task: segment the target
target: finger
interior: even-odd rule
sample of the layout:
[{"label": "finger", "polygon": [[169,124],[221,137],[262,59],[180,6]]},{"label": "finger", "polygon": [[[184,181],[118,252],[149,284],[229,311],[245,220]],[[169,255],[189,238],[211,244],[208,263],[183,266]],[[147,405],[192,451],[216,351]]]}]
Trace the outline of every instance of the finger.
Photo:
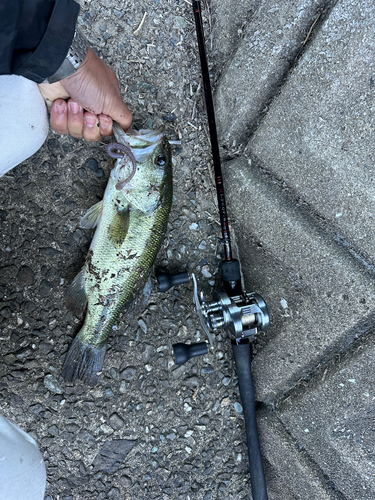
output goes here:
[{"label": "finger", "polygon": [[64,134],[68,133],[68,107],[67,102],[61,99],[57,99],[57,100],[53,102],[51,109],[50,118],[50,124],[53,130],[60,134]]},{"label": "finger", "polygon": [[118,122],[121,127],[126,130],[130,127],[132,122],[133,116],[126,104],[122,100],[120,96],[114,103],[112,109],[113,111],[108,113],[111,118],[117,122]]},{"label": "finger", "polygon": [[111,118],[107,115],[101,114],[99,116],[99,126],[100,134],[103,136],[108,136],[112,135],[112,128],[113,122]]},{"label": "finger", "polygon": [[83,116],[84,116],[83,129],[83,137],[88,141],[92,142],[99,141],[101,138],[99,127],[99,121],[98,116],[94,114],[89,112],[85,112]]},{"label": "finger", "polygon": [[68,103],[68,125],[67,123],[69,133],[72,137],[81,138],[83,134],[83,108],[79,104],[72,100],[69,100]]},{"label": "finger", "polygon": [[52,84],[38,84],[39,90],[46,102],[49,111],[50,111],[54,101],[60,99],[66,100],[70,97],[60,82],[57,82]]}]

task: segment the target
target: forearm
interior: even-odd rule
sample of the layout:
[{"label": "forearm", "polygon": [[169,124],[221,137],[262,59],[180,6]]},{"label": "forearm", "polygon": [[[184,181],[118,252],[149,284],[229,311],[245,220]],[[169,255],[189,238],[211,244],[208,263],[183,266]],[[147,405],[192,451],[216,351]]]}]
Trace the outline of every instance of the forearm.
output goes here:
[{"label": "forearm", "polygon": [[2,0],[0,12],[0,74],[14,74],[21,75],[38,83],[42,82],[56,72],[65,59],[74,36],[76,21],[79,11],[79,5],[73,0]]}]

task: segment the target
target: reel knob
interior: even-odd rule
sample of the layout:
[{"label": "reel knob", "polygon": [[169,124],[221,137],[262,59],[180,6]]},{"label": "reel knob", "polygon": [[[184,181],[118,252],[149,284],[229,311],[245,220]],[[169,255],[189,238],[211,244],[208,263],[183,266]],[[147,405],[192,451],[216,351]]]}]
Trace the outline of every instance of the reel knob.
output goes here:
[{"label": "reel knob", "polygon": [[191,344],[177,343],[172,345],[174,351],[175,357],[175,362],[177,365],[181,365],[185,363],[193,357],[204,355],[208,353],[208,347],[206,342],[202,342],[200,343]]},{"label": "reel knob", "polygon": [[164,272],[159,272],[156,276],[158,283],[158,288],[160,292],[165,292],[169,290],[173,286],[179,285],[184,283],[188,283],[190,280],[189,274],[186,272],[182,272],[173,274]]}]

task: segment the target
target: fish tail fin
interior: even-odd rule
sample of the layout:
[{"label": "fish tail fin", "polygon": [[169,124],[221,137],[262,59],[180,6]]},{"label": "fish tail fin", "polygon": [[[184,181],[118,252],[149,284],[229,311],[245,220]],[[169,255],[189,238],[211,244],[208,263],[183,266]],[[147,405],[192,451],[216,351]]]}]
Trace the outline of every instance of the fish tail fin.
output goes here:
[{"label": "fish tail fin", "polygon": [[102,347],[93,347],[85,344],[79,339],[79,335],[77,335],[72,344],[65,359],[62,370],[62,375],[65,381],[74,383],[77,379],[82,380],[86,385],[94,386],[98,383],[104,360],[106,349],[106,344]]}]

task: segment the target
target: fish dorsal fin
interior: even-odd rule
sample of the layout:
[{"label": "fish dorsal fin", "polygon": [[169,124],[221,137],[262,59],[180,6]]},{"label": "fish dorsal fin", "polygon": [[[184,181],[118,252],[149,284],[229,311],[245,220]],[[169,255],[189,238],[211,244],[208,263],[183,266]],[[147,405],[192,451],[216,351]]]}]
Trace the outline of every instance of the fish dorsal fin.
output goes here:
[{"label": "fish dorsal fin", "polygon": [[83,313],[87,304],[87,297],[85,289],[84,282],[85,268],[83,268],[78,274],[73,281],[67,291],[66,298],[66,304],[68,308],[74,315],[78,316]]},{"label": "fish dorsal fin", "polygon": [[128,232],[130,216],[129,213],[129,208],[125,208],[127,209],[117,210],[109,226],[108,231],[108,235],[110,240],[115,247],[118,248],[121,246],[125,239]]},{"label": "fish dorsal fin", "polygon": [[90,208],[82,218],[80,222],[80,227],[88,229],[93,228],[97,226],[99,224],[101,217],[103,209],[103,201],[101,201],[90,207]]}]

